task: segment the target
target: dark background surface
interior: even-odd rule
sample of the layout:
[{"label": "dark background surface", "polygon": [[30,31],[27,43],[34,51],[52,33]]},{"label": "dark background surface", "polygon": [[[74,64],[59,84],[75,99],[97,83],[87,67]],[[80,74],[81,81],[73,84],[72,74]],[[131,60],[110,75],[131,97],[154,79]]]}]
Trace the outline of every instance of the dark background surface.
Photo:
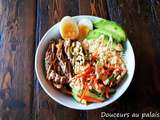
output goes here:
[{"label": "dark background surface", "polygon": [[[105,119],[100,117],[102,111],[105,112],[117,113],[118,112],[123,113],[128,112],[132,113],[135,112],[139,113],[148,112],[160,112],[160,0],[0,0],[0,120],[78,120],[96,120]],[[86,15],[93,15],[116,21],[124,27],[128,34],[128,37],[133,47],[135,53],[136,63],[135,75],[131,84],[127,91],[115,102],[110,105],[100,109],[89,111],[80,111],[67,108],[57,103],[48,96],[42,89],[39,84],[34,69],[34,59],[36,48],[40,40],[46,31],[64,16],[67,15],[74,16],[79,14]],[[116,120],[117,118],[111,118]]]}]

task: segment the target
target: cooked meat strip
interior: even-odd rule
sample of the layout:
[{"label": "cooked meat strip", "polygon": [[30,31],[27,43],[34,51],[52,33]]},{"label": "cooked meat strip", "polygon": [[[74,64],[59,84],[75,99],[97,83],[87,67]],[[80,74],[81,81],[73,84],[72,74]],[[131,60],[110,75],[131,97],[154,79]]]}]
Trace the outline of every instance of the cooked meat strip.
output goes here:
[{"label": "cooked meat strip", "polygon": [[58,89],[62,88],[63,84],[67,83],[69,82],[69,78],[73,77],[72,76],[72,67],[70,62],[67,57],[66,53],[64,51],[64,41],[62,40],[57,40],[59,41],[54,41],[50,43],[46,52],[45,59],[45,61],[46,75],[47,73],[46,78],[47,80],[52,81],[54,87],[56,87]]},{"label": "cooked meat strip", "polygon": [[47,52],[46,50],[45,61],[45,67],[47,71],[50,65],[55,63],[56,59],[55,61],[55,42],[51,42],[48,47]]},{"label": "cooked meat strip", "polygon": [[73,71],[72,66],[70,62],[68,60],[67,63],[68,73],[69,79],[73,77],[73,73],[72,75]]},{"label": "cooked meat strip", "polygon": [[61,76],[58,74],[53,70],[52,69],[48,77],[48,80],[51,80],[55,86],[57,84],[58,85],[59,84],[63,85],[63,84],[67,83],[68,80],[69,79],[64,76]]},{"label": "cooked meat strip", "polygon": [[70,53],[70,49],[71,45],[72,44],[70,40],[66,40],[65,42],[64,40],[64,51],[69,61],[72,62],[72,58]]},{"label": "cooked meat strip", "polygon": [[67,56],[63,50],[64,50],[64,44],[63,46],[64,43],[61,39],[60,41],[57,45],[56,44],[57,48],[56,56],[59,62],[58,62],[63,72],[68,79],[70,79],[72,76],[72,69],[70,61],[68,61]]}]

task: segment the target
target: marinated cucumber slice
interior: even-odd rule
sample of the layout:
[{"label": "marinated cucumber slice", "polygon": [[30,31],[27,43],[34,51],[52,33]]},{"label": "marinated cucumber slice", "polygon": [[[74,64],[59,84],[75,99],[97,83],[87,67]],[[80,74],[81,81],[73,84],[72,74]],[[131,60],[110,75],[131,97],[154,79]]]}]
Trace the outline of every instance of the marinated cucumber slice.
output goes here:
[{"label": "marinated cucumber slice", "polygon": [[77,89],[72,89],[72,95],[74,99],[78,102],[83,103],[81,104],[86,104],[87,102],[87,101],[83,99],[81,100],[79,96],[77,96],[81,94],[81,92],[76,90]]},{"label": "marinated cucumber slice", "polygon": [[89,91],[87,91],[85,95],[86,96],[88,96],[94,98],[98,100],[103,101],[105,100],[105,97],[101,96],[99,96]]}]

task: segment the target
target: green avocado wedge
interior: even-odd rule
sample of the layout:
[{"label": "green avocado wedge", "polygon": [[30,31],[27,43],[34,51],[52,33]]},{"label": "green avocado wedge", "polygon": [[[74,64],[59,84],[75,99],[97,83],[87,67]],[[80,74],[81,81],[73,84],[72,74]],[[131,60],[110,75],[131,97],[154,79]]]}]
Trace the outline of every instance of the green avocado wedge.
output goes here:
[{"label": "green avocado wedge", "polygon": [[115,22],[104,19],[99,19],[101,20],[94,21],[93,24],[97,31],[99,31],[99,33],[94,34],[96,35],[102,33],[107,35],[111,35],[116,42],[119,43],[126,41],[127,37],[126,38],[126,34],[125,32],[121,26]]},{"label": "green avocado wedge", "polygon": [[[100,29],[96,29],[91,31],[90,31],[87,37],[86,38],[88,42],[93,42],[91,41],[98,38],[102,35],[104,35],[105,39],[104,40],[105,45],[107,45],[109,41],[108,39],[109,39],[108,35],[109,36],[113,35],[109,32],[105,32],[104,30]],[[113,50],[117,45],[117,42],[113,42],[112,45]]]},{"label": "green avocado wedge", "polygon": [[87,96],[94,98],[98,100],[103,101],[105,100],[105,97],[100,95],[98,95],[90,91],[87,91],[86,93],[86,97]]}]

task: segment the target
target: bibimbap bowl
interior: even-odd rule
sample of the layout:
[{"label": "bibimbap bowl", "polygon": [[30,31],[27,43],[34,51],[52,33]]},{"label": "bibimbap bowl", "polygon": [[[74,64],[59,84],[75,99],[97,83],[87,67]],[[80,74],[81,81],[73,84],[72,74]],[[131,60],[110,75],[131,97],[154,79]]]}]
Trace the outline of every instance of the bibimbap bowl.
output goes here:
[{"label": "bibimbap bowl", "polygon": [[[44,59],[46,50],[48,45],[50,41],[54,39],[58,39],[60,36],[59,27],[59,23],[56,24],[52,26],[45,34],[42,38],[38,46],[35,57],[35,69],[37,76],[38,79],[41,86],[48,95],[54,100],[60,104],[70,108],[81,110],[88,110],[97,109],[108,105],[114,102],[115,101],[126,91],[130,84],[132,80],[134,73],[135,66],[135,62],[134,53],[131,45],[128,39],[124,44],[125,48],[124,53],[124,58],[126,63],[127,73],[127,74],[122,82],[117,89],[116,92],[111,98],[107,99],[103,102],[97,103],[93,103],[85,105],[77,102],[70,96],[68,96],[53,88],[53,86],[47,83],[44,68]],[[72,17],[75,21],[79,21],[81,19],[86,18],[91,20],[92,21],[96,21],[94,20],[102,19],[101,18],[93,16],[85,16],[81,15],[83,16],[76,16]]]}]

